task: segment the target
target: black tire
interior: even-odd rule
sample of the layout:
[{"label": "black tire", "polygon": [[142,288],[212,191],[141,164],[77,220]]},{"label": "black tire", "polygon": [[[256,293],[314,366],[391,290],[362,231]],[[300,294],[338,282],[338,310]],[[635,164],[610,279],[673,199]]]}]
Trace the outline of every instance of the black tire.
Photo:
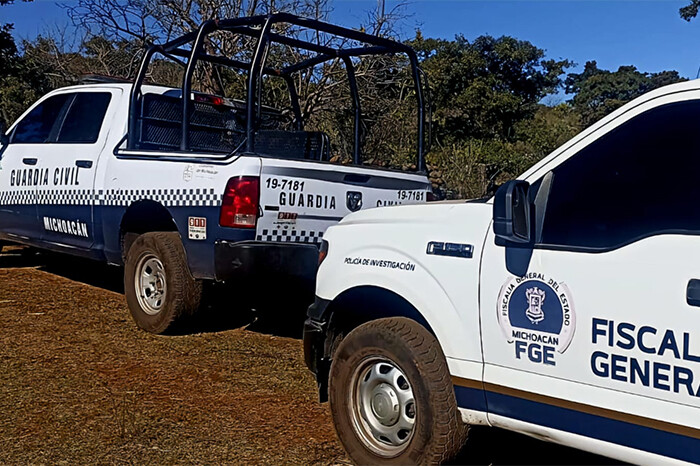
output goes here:
[{"label": "black tire", "polygon": [[[453,387],[445,358],[439,344],[432,334],[415,321],[405,318],[384,318],[365,323],[352,331],[343,339],[334,355],[331,368],[329,392],[331,412],[338,437],[353,462],[357,464],[439,464],[450,460],[460,451],[466,441],[469,428],[462,420],[457,406]],[[372,446],[371,433],[361,426],[370,424],[358,420],[363,408],[352,408],[359,405],[353,401],[353,393],[361,393],[357,387],[368,383],[369,374],[373,369],[361,370],[366,364],[380,364],[377,368],[380,373],[383,369],[382,364],[371,361],[386,359],[395,364],[401,375],[405,375],[415,403],[412,412],[415,423],[411,434],[405,434],[407,439],[397,452],[377,452]],[[402,405],[399,411],[409,408]],[[396,387],[398,392],[406,387]]]},{"label": "black tire", "polygon": [[[195,312],[199,307],[202,294],[202,283],[192,277],[187,262],[184,249],[178,234],[171,232],[150,232],[139,236],[127,251],[124,275],[124,289],[128,306],[134,320],[140,328],[152,333],[159,334],[171,331],[179,321]],[[143,271],[142,261],[147,261],[155,257],[161,264],[164,277],[160,282],[165,284],[165,290],[159,306],[148,307],[146,298],[139,296],[139,285],[137,285],[137,275]]]}]

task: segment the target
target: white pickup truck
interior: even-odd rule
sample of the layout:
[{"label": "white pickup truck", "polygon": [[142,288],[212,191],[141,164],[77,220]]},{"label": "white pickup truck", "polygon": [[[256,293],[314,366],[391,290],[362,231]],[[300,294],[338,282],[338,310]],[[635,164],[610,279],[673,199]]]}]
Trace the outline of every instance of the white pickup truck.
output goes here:
[{"label": "white pickup truck", "polygon": [[463,445],[470,425],[495,426],[632,463],[645,464],[700,463],[700,151],[700,80],[657,89],[622,107],[542,160],[519,178],[502,186],[493,199],[403,206],[351,214],[324,235],[315,304],[310,308],[304,338],[307,365],[316,373],[323,400],[329,395],[332,415],[339,436],[351,458],[358,464],[436,463],[453,457]]},{"label": "white pickup truck", "polygon": [[[159,334],[199,307],[203,280],[224,281],[233,285],[232,300],[282,294],[281,287],[302,295],[307,288],[311,304],[320,243],[326,229],[352,211],[388,204],[425,202],[431,187],[424,172],[424,130],[427,114],[420,71],[414,51],[405,45],[352,30],[286,14],[207,21],[198,30],[146,52],[135,83],[103,83],[59,89],[41,98],[3,134],[0,143],[0,243],[18,243],[125,265],[125,294],[133,317],[141,328]],[[363,119],[353,65],[362,57],[383,54],[406,54],[415,84],[417,107],[416,172],[402,172],[364,165],[360,133]],[[345,63],[352,96],[354,121],[353,164],[330,163],[335,145],[324,132],[305,131],[294,76],[335,59]],[[201,63],[238,70],[249,80],[244,101],[193,91],[193,72]],[[206,51],[203,45],[213,34],[241,37],[254,47],[250,63]],[[270,79],[279,79],[288,86],[292,116],[286,120],[282,112],[262,105],[260,95]],[[145,84],[153,66],[161,66],[166,58],[183,67],[183,86],[179,89]],[[275,32],[280,26],[306,29],[333,36],[355,47],[335,48],[280,35]],[[270,48],[281,45],[306,51],[300,63],[287,63],[283,69],[270,69],[265,62]]]}]

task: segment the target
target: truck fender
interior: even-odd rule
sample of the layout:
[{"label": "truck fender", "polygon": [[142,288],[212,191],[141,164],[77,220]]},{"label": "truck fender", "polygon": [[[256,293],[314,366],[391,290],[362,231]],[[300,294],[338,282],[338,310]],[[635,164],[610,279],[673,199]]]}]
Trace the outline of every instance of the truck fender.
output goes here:
[{"label": "truck fender", "polygon": [[150,200],[141,200],[130,204],[122,217],[119,230],[119,244],[121,249],[122,261],[124,261],[129,248],[138,235],[149,232],[160,231],[177,232],[182,234],[179,230],[176,222],[168,209],[158,202]]},{"label": "truck fender", "polygon": [[[417,267],[415,272],[420,275],[409,282],[380,273],[373,273],[366,270],[342,276],[343,287],[335,289],[328,294],[324,293],[318,296],[330,301],[326,313],[331,325],[341,325],[346,327],[345,331],[370,320],[386,317],[404,316],[416,320],[427,328],[441,344],[445,356],[481,361],[481,354],[470,354],[470,347],[479,347],[478,341],[480,337],[478,328],[465,328],[456,307],[434,277]],[[420,280],[421,288],[409,286],[416,280]],[[477,340],[475,345],[464,344],[469,338]]]}]

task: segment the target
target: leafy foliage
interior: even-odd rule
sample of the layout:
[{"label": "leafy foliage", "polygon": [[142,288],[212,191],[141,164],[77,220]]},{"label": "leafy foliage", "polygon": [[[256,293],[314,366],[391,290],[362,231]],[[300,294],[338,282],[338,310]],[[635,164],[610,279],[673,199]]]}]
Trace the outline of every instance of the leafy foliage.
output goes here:
[{"label": "leafy foliage", "polygon": [[[37,68],[27,61],[24,56],[20,56],[19,51],[12,35],[13,24],[0,25],[0,67],[3,71],[0,75],[0,120],[8,124],[18,116],[41,95],[50,89],[44,75],[45,70],[43,67]],[[14,3],[14,0],[0,0],[0,7]]]},{"label": "leafy foliage", "polygon": [[[683,80],[675,70],[648,74],[626,65],[615,71],[599,69],[595,61],[589,61],[581,73],[564,74],[573,64],[569,59],[551,60],[542,49],[529,42],[510,37],[481,36],[471,41],[460,35],[453,40],[426,38],[419,32],[408,42],[416,51],[430,83],[433,110],[432,149],[428,156],[429,175],[435,191],[448,197],[481,197],[499,183],[519,174],[586,127],[637,96],[661,86]],[[41,95],[53,88],[78,83],[82,74],[100,74],[130,79],[134,77],[145,45],[161,42],[195,28],[205,19],[265,13],[273,10],[287,11],[319,19],[327,19],[330,0],[77,0],[66,7],[79,35],[76,45],[68,45],[62,36],[42,36],[16,46],[10,24],[0,27],[0,116],[9,124]],[[371,165],[409,169],[415,162],[415,137],[417,125],[416,96],[406,57],[396,56],[375,56],[353,62],[361,95],[363,157]],[[348,162],[352,159],[353,108],[347,82],[346,64],[336,59],[294,76],[306,129],[326,132],[330,137],[335,161]],[[240,98],[246,93],[245,73],[201,64],[195,71],[196,90]],[[250,45],[245,38],[233,40],[222,34],[213,36],[205,45],[207,53],[249,60]],[[182,80],[182,67],[162,56],[150,65],[147,81],[179,87]],[[291,115],[286,85],[277,77],[264,78],[262,101]],[[369,16],[367,24],[358,24],[357,28],[395,38],[393,23],[400,15],[400,7],[387,15]],[[279,68],[309,57],[291,47],[281,46],[270,49],[268,66]],[[301,29],[275,31],[329,46],[333,39]],[[546,97],[557,94],[562,88],[572,99],[553,108],[542,103]],[[687,19],[697,16],[700,0],[694,0],[680,12]],[[1,6],[14,0],[0,0]]]},{"label": "leafy foliage", "polygon": [[645,93],[668,84],[684,81],[676,71],[665,71],[658,73],[642,73],[633,66],[622,66],[616,71],[600,70],[594,60],[586,63],[583,73],[569,74],[565,82],[567,93],[575,95],[571,103],[581,115],[584,127],[590,125],[621,106],[625,103]]},{"label": "leafy foliage", "polygon": [[434,90],[435,120],[442,136],[453,139],[480,138],[512,139],[514,135],[514,126],[517,122],[532,117],[540,100],[557,89],[561,83],[561,75],[572,63],[566,60],[544,60],[544,51],[527,42],[508,37],[481,36],[471,42],[460,35],[453,41],[426,39],[419,32],[411,44],[417,51],[422,60],[422,66],[428,73]]},{"label": "leafy foliage", "polygon": [[700,9],[700,0],[692,0],[690,4],[684,7],[680,8],[679,12],[681,17],[687,21],[689,21],[697,16]]},{"label": "leafy foliage", "polygon": [[[480,36],[471,42],[459,35],[452,41],[424,38],[419,32],[411,44],[417,51],[428,74],[433,91],[435,148],[429,158],[434,188],[443,190],[450,197],[477,197],[483,195],[490,185],[505,177],[511,176],[543,156],[552,149],[557,136],[550,134],[548,124],[560,129],[558,121],[549,114],[569,112],[568,108],[553,110],[539,104],[543,98],[556,92],[561,85],[564,70],[572,65],[571,61],[545,59],[545,52],[529,42],[507,37]],[[577,119],[574,132],[566,131],[566,135],[574,134],[578,129]]]}]

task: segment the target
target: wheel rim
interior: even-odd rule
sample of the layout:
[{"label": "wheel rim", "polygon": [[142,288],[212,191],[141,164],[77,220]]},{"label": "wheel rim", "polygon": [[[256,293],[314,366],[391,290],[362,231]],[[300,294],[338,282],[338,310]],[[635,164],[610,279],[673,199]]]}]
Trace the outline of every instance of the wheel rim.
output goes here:
[{"label": "wheel rim", "polygon": [[359,364],[353,374],[351,381],[350,400],[349,407],[355,430],[363,444],[374,453],[383,457],[396,457],[407,448],[415,430],[416,408],[414,394],[406,376],[397,364],[387,358],[381,357],[371,357]]},{"label": "wheel rim", "polygon": [[137,264],[134,284],[139,303],[143,311],[149,315],[156,315],[161,311],[165,300],[167,288],[165,270],[163,264],[158,257],[152,254],[143,255]]}]

